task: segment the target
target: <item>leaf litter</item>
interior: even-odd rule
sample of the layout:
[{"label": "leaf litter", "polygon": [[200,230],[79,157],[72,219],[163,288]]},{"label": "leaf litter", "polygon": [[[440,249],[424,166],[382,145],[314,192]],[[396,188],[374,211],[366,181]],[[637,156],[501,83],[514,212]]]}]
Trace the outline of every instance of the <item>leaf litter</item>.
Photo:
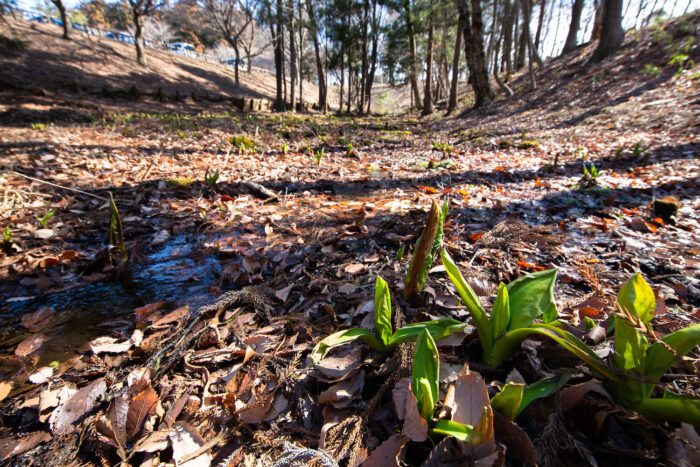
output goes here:
[{"label": "leaf litter", "polygon": [[[450,200],[443,241],[487,311],[499,282],[508,283],[528,273],[557,267],[556,303],[569,332],[587,339],[602,354],[609,351],[614,310],[609,300],[633,272],[642,271],[655,292],[654,327],[661,336],[700,320],[697,127],[687,109],[674,113],[673,102],[658,104],[660,99],[683,99],[694,81],[678,75],[665,84],[601,110],[585,101],[597,93],[588,79],[578,79],[558,92],[561,99],[578,94],[577,104],[557,112],[550,97],[530,95],[544,104],[533,109],[514,99],[497,105],[492,114],[475,112],[461,118],[427,122],[408,118],[254,115],[254,124],[227,114],[189,116],[203,131],[188,140],[184,158],[181,139],[146,116],[111,125],[70,125],[35,134],[20,124],[6,128],[2,143],[13,166],[26,168],[26,174],[64,186],[74,180],[88,193],[112,192],[128,254],[128,275],[107,244],[111,206],[95,197],[65,192],[8,173],[4,179],[25,197],[23,207],[2,215],[13,230],[13,249],[0,260],[2,297],[8,301],[7,334],[2,336],[0,459],[20,462],[151,463],[166,462],[177,465],[271,465],[278,459],[331,459],[349,465],[448,465],[452,463],[657,463],[675,459],[697,459],[697,432],[688,424],[657,424],[619,406],[588,369],[539,338],[529,339],[496,370],[480,364],[481,350],[473,325],[441,349],[441,413],[452,420],[476,426],[480,412],[516,371],[525,385],[553,376],[562,367],[572,368],[573,377],[557,394],[533,401],[513,422],[496,412],[489,442],[473,447],[448,438],[431,445],[410,385],[411,343],[403,343],[386,356],[358,343],[335,349],[313,369],[304,360],[321,339],[338,330],[357,326],[372,329],[375,276],[385,276],[394,301],[393,329],[435,317],[470,321],[439,261],[428,275],[425,289],[412,304],[402,299],[408,263],[433,201]],[[102,286],[106,314],[81,329],[78,343],[65,337],[67,304],[78,309],[85,290]],[[697,360],[681,360],[660,384],[676,393],[698,397]],[[260,150],[240,152],[234,166],[223,166],[230,134],[252,134],[259,126]],[[304,131],[324,127],[328,138],[313,142],[326,151],[319,165],[305,152]],[[453,165],[442,167],[425,138],[454,142]],[[404,131],[399,144],[377,136],[376,128],[390,124]],[[213,189],[206,189],[202,179],[215,160],[222,175]],[[50,236],[31,219],[54,208]],[[679,208],[671,216],[654,202],[672,195]],[[582,162],[598,167],[596,183],[582,177]],[[358,153],[349,158],[340,140],[349,137]],[[632,149],[639,141],[650,148],[640,159]],[[623,82],[609,81],[610,93],[624,93]],[[282,132],[290,132],[287,155],[280,150]],[[129,287],[145,291],[139,300],[127,299]],[[276,192],[276,199],[262,198],[256,186]],[[550,79],[567,68],[554,61]],[[56,354],[61,339],[72,345]],[[520,140],[541,142],[535,149]]]}]

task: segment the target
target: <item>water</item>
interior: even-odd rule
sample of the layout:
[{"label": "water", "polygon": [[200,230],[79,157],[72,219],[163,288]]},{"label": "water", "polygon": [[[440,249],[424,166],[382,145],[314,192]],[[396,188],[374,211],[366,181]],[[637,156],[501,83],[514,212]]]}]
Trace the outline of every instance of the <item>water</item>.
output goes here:
[{"label": "water", "polygon": [[21,326],[20,319],[23,314],[33,312],[41,307],[50,306],[55,312],[46,328],[41,331],[48,339],[37,353],[40,357],[40,364],[46,364],[54,360],[61,362],[75,355],[75,351],[96,337],[122,331],[129,336],[134,324],[133,309],[153,302],[164,301],[167,309],[176,307],[199,295],[207,294],[210,286],[218,282],[220,267],[216,257],[198,254],[196,246],[184,236],[176,236],[147,257],[143,264],[133,269],[133,284],[125,285],[115,281],[102,281],[75,287],[62,291],[40,295],[28,300],[5,303],[0,306],[0,328],[5,331],[0,339],[0,353],[10,354],[16,345],[31,334]]}]

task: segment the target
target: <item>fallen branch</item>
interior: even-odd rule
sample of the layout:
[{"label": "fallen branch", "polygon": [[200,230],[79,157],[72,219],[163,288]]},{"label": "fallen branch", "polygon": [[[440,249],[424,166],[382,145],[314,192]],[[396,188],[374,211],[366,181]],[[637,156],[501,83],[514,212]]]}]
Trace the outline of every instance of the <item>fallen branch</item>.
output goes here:
[{"label": "fallen branch", "polygon": [[263,186],[255,182],[247,181],[242,184],[255,196],[261,198],[267,201],[275,201],[279,200],[279,195]]}]

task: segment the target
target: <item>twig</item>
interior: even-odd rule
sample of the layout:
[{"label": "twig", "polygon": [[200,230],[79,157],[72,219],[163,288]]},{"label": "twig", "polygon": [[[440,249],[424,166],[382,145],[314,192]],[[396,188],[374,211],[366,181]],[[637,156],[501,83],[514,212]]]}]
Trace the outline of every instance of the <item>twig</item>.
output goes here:
[{"label": "twig", "polygon": [[17,175],[30,180],[48,185],[69,191],[75,192],[91,197],[107,202],[109,202],[108,199],[97,195],[77,189],[60,185],[50,182],[36,178],[11,170],[13,174]]}]

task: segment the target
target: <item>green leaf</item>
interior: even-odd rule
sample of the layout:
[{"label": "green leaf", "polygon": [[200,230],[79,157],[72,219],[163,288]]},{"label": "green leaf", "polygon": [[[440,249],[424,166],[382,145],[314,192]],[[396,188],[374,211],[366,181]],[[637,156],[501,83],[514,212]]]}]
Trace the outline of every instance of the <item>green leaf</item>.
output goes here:
[{"label": "green leaf", "polygon": [[492,336],[494,341],[503,333],[507,330],[510,317],[510,312],[509,297],[507,288],[504,283],[500,283],[496,300],[494,303],[491,315]]},{"label": "green leaf", "polygon": [[454,437],[463,442],[473,445],[482,444],[490,439],[493,434],[493,413],[491,407],[487,406],[482,408],[480,419],[476,427],[445,419],[441,419],[437,420],[431,432],[435,434]]},{"label": "green leaf", "polygon": [[655,297],[652,289],[644,279],[640,273],[636,273],[633,277],[628,280],[619,291],[617,298],[618,303],[621,307],[632,315],[638,318],[644,323],[648,325],[654,315],[655,303]]},{"label": "green leaf", "polygon": [[462,301],[469,311],[475,323],[483,349],[484,361],[490,353],[493,343],[491,325],[489,318],[482,306],[476,294],[463,277],[457,266],[449,255],[444,247],[441,252],[441,259],[448,275],[455,287]]},{"label": "green leaf", "polygon": [[684,422],[700,427],[700,399],[651,398],[646,398],[633,409],[645,417],[653,421],[658,422],[668,421],[673,422]]},{"label": "green leaf", "polygon": [[420,383],[422,398],[421,405],[419,408],[422,418],[429,422],[432,418],[436,401],[432,396],[431,383],[425,378],[420,378],[419,384]]},{"label": "green leaf", "polygon": [[[656,379],[661,378],[674,362],[676,358],[663,344],[657,342],[651,345],[647,351],[645,366],[645,374],[650,377]],[[694,325],[681,329],[662,338],[663,343],[670,347],[679,355],[684,355],[700,344],[700,324],[694,324]]]},{"label": "green leaf", "polygon": [[509,295],[510,309],[510,321],[508,326],[509,330],[527,327],[536,319],[541,317],[544,322],[550,322],[558,318],[558,314],[553,295],[557,272],[556,268],[529,274],[519,278],[507,285]]},{"label": "green leaf", "polygon": [[524,391],[520,405],[516,416],[520,414],[529,404],[535,400],[549,396],[563,387],[571,376],[571,373],[567,371],[563,371],[552,377],[543,379],[532,384]]},{"label": "green leaf", "polygon": [[434,340],[440,340],[460,331],[468,325],[452,318],[441,318],[436,320],[410,324],[403,327],[398,330],[391,336],[389,345],[392,347],[401,343],[415,339],[423,330],[427,330]]},{"label": "green leaf", "polygon": [[616,366],[624,370],[634,370],[641,374],[645,373],[645,362],[648,343],[647,339],[641,334],[624,319],[615,316],[614,359]]},{"label": "green leaf", "polygon": [[405,249],[405,245],[401,245],[401,246],[396,253],[396,260],[400,262],[402,260],[404,253]]},{"label": "green leaf", "polygon": [[387,348],[371,333],[365,329],[357,328],[352,328],[346,330],[340,331],[330,335],[322,340],[315,346],[310,355],[312,365],[316,364],[323,359],[330,349],[359,339],[369,344],[372,349],[381,352],[386,352]]},{"label": "green leaf", "polygon": [[495,395],[491,400],[492,408],[512,420],[516,418],[519,412],[521,403],[526,385],[522,383],[507,383],[498,394]]},{"label": "green leaf", "polygon": [[547,336],[575,355],[586,363],[589,367],[597,372],[601,375],[613,381],[620,381],[620,377],[607,367],[601,358],[597,356],[595,352],[588,347],[579,339],[572,334],[557,327],[560,323],[555,322],[550,324],[538,323],[533,324],[530,329]]},{"label": "green leaf", "polygon": [[[435,343],[427,330],[423,330],[418,337],[415,350],[412,369],[412,385],[422,416],[427,420],[432,419],[434,404],[439,398],[438,386],[439,382],[439,354]],[[431,400],[433,404],[427,414],[423,409]],[[423,380],[428,383],[425,388],[421,382]]]},{"label": "green leaf", "polygon": [[391,301],[389,289],[387,283],[379,276],[377,275],[375,289],[375,336],[385,345],[389,345],[392,336],[393,330],[391,319],[392,312],[391,309]]}]

